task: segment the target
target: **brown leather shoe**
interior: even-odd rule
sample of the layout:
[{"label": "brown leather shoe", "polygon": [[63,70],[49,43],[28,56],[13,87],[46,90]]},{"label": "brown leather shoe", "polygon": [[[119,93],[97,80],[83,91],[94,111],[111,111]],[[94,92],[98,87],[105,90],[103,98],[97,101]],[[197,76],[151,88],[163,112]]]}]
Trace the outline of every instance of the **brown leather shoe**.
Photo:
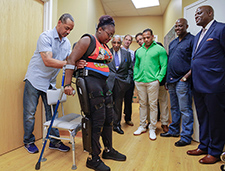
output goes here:
[{"label": "brown leather shoe", "polygon": [[207,152],[202,150],[198,148],[194,150],[188,150],[187,153],[189,155],[198,155],[207,154]]},{"label": "brown leather shoe", "polygon": [[208,154],[206,156],[199,160],[199,163],[204,164],[213,164],[217,162],[218,161],[220,161],[220,158],[217,158]]},{"label": "brown leather shoe", "polygon": [[169,130],[168,126],[166,125],[161,125],[162,128],[165,133],[167,133]]},{"label": "brown leather shoe", "polygon": [[134,123],[131,121],[126,121],[126,123],[127,125],[134,126]]}]

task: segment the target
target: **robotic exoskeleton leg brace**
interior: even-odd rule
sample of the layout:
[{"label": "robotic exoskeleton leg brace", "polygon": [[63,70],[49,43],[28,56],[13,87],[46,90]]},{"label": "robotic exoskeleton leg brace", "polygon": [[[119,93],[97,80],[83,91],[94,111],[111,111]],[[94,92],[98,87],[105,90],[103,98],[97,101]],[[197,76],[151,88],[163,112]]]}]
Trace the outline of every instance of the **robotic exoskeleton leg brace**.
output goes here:
[{"label": "robotic exoskeleton leg brace", "polygon": [[90,153],[92,152],[91,137],[91,129],[90,112],[90,106],[88,97],[88,93],[86,87],[85,81],[83,77],[78,77],[76,81],[76,83],[77,91],[80,103],[81,109],[81,110],[84,114],[82,120],[82,130],[83,146],[84,150]]},{"label": "robotic exoskeleton leg brace", "polygon": [[[85,131],[87,124],[83,124],[83,129],[81,130],[85,133],[83,139],[84,150],[88,151],[92,156],[96,156],[100,154],[100,149],[101,147],[99,141],[101,135],[105,147],[111,149],[112,147],[112,117],[113,111],[112,98],[112,94],[109,90],[107,85],[106,80],[99,79],[93,76],[81,77],[78,76],[76,84],[77,88],[77,92],[79,97],[80,102],[82,111],[86,117],[83,118],[88,118],[91,122],[91,135]],[[91,143],[90,140],[90,135],[91,137]]]}]

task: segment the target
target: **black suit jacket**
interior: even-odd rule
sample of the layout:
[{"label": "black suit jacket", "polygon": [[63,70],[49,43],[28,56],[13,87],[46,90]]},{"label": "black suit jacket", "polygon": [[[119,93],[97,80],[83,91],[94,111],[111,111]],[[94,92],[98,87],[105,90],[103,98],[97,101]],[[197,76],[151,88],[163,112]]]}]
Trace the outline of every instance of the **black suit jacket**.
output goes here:
[{"label": "black suit jacket", "polygon": [[[115,83],[115,79],[117,79],[121,87],[126,89],[130,87],[129,86],[131,82],[133,73],[133,69],[131,57],[130,52],[127,51],[123,49],[120,49],[121,55],[121,62],[119,67],[117,71],[114,58],[112,62],[108,64],[110,71],[110,73],[108,79],[108,85],[110,90],[114,90],[113,89]],[[110,50],[112,53],[113,55],[113,49],[110,49]]]}]

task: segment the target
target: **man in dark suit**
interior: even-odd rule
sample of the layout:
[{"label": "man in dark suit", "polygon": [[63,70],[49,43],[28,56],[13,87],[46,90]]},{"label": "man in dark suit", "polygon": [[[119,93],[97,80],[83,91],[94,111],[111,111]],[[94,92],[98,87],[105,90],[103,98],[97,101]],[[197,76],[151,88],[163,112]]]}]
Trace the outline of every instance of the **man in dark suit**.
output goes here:
[{"label": "man in dark suit", "polygon": [[[132,121],[132,109],[133,95],[134,87],[135,87],[133,79],[131,81],[130,88],[125,92],[124,99],[124,111],[125,117],[124,115],[125,123],[128,125],[132,126],[135,124]],[[121,45],[122,49],[123,49],[129,52],[130,52],[131,56],[132,63],[134,66],[134,51],[129,48],[132,43],[133,39],[133,37],[129,34],[125,35],[124,37],[122,45],[123,43],[122,47]]]},{"label": "man in dark suit", "polygon": [[109,50],[112,52],[114,58],[112,62],[108,64],[110,71],[108,82],[109,89],[112,90],[113,94],[114,109],[114,113],[113,130],[120,134],[124,134],[123,129],[122,131],[121,126],[120,121],[121,123],[122,104],[125,92],[129,89],[132,77],[133,71],[132,62],[130,53],[125,50],[120,48],[121,46],[122,40],[120,36],[119,35],[115,35],[112,40],[112,49]]},{"label": "man in dark suit", "polygon": [[206,154],[206,156],[199,160],[200,163],[205,164],[211,164],[215,163],[219,161],[219,157],[224,147],[225,141],[225,136],[224,132],[225,128],[225,23],[220,23],[214,20],[214,12],[212,6],[202,6],[197,8],[195,15],[195,21],[198,26],[202,26],[202,29],[195,37],[192,55],[192,61],[191,65],[193,85],[193,91],[194,97],[200,128],[200,144],[197,149],[187,151],[187,154],[192,155],[197,155]]}]

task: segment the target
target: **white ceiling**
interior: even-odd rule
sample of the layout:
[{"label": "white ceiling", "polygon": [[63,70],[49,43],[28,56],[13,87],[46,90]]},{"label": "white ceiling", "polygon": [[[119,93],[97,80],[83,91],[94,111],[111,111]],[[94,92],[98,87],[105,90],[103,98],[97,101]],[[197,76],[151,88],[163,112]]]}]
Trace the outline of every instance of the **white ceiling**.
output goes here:
[{"label": "white ceiling", "polygon": [[106,14],[114,17],[129,16],[144,16],[163,15],[170,1],[171,0],[159,0],[160,6],[151,7],[138,9],[135,8],[131,0],[101,0],[101,2],[105,11]]}]

